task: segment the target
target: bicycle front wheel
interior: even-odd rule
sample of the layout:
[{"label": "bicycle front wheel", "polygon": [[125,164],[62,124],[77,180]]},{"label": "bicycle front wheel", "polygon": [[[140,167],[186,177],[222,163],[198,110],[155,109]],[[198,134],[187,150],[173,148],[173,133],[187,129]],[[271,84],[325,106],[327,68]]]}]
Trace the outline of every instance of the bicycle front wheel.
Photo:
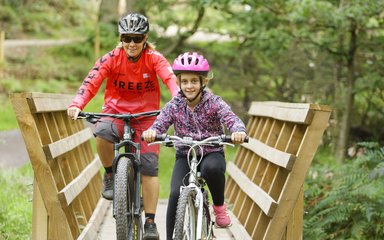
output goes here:
[{"label": "bicycle front wheel", "polygon": [[132,233],[134,228],[132,227],[133,219],[133,200],[134,188],[133,190],[134,174],[133,164],[130,159],[126,157],[122,157],[118,162],[116,169],[115,177],[114,194],[114,215],[116,222],[116,232],[117,240],[133,239],[133,235]]},{"label": "bicycle front wheel", "polygon": [[196,210],[194,204],[196,194],[194,189],[186,188],[182,190],[182,191],[179,197],[178,201],[174,231],[174,240],[192,240],[196,239]]},{"label": "bicycle front wheel", "polygon": [[213,235],[213,223],[211,219],[211,216],[209,208],[209,204],[208,193],[206,189],[203,193],[203,197],[204,201],[203,208],[202,227],[202,239],[207,240],[208,240],[212,239]]}]

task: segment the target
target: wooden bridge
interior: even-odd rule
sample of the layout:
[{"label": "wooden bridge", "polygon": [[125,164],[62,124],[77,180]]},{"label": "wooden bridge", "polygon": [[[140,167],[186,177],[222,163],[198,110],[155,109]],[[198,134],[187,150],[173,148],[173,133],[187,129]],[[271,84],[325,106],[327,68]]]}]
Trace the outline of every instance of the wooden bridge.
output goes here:
[{"label": "wooden bridge", "polygon": [[[116,239],[115,226],[115,221],[111,213],[111,204],[110,204],[105,215],[102,219],[103,219],[98,232],[97,237],[98,240],[112,240]],[[156,216],[157,227],[160,235],[160,239],[166,239],[166,226],[165,222],[166,218],[167,199],[160,199],[158,203],[157,211]],[[214,234],[216,239],[225,240],[230,240],[237,239],[233,235],[234,230],[233,229],[241,226],[239,222],[235,222],[232,226],[226,229],[214,228]]]},{"label": "wooden bridge", "polygon": [[[231,209],[231,218],[234,223],[229,229],[214,230],[218,239],[236,239],[295,240],[302,239],[303,211],[303,186],[304,180],[329,119],[331,111],[329,107],[315,104],[271,102],[253,102],[249,112],[250,118],[247,125],[250,141],[239,148],[234,161],[229,162],[227,167],[228,177],[225,194]],[[33,201],[32,240],[57,239],[114,239],[114,221],[111,217],[110,202],[99,197],[102,181],[100,172],[101,164],[93,152],[90,141],[93,137],[92,130],[82,121],[72,121],[66,114],[66,109],[74,96],[69,95],[34,93],[11,94],[11,100],[28,152],[35,176]],[[160,200],[156,219],[164,240],[165,217],[160,214],[165,212],[165,202]]]}]

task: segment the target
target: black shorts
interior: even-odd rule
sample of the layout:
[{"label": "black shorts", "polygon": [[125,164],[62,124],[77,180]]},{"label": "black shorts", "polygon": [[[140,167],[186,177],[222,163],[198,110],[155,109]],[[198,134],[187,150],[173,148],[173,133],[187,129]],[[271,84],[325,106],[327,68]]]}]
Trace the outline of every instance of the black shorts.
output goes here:
[{"label": "black shorts", "polygon": [[[160,147],[157,145],[148,146],[147,142],[141,140],[140,136],[144,130],[151,126],[153,121],[145,121],[138,124],[131,124],[135,131],[133,138],[134,142],[140,142],[141,146],[141,164],[142,162],[141,171],[142,174],[148,176],[158,176],[158,158]],[[119,120],[108,118],[103,118],[95,125],[95,135],[108,141],[113,143],[115,142],[119,142],[121,138],[123,122]]]}]

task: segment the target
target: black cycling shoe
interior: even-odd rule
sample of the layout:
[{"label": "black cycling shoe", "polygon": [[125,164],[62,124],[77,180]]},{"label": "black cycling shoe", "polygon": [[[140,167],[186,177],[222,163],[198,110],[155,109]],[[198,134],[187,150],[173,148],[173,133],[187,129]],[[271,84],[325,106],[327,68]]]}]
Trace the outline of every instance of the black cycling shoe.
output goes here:
[{"label": "black cycling shoe", "polygon": [[105,199],[109,200],[113,200],[113,194],[114,182],[114,178],[112,173],[106,173],[104,174],[103,185],[102,195]]},{"label": "black cycling shoe", "polygon": [[144,225],[144,231],[143,240],[159,240],[159,234],[157,230],[156,223],[153,222],[153,220],[147,220]]}]

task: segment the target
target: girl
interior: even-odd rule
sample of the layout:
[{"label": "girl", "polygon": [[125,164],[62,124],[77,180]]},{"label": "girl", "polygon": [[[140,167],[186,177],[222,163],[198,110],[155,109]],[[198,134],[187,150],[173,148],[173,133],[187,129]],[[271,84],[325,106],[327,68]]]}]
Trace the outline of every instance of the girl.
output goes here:
[{"label": "girl", "polygon": [[[246,136],[246,129],[243,122],[232,112],[229,106],[219,97],[204,89],[209,81],[208,74],[210,70],[209,63],[202,55],[187,52],[175,58],[172,68],[177,77],[177,81],[181,90],[178,95],[166,104],[152,126],[148,130],[143,132],[143,137],[146,142],[154,142],[156,134],[161,134],[166,133],[169,127],[174,124],[175,135],[182,137],[191,137],[194,139],[204,139],[211,136],[224,135],[223,124],[230,130],[233,143],[238,144],[243,142]],[[212,196],[214,206],[213,206],[216,222],[217,227],[227,227],[232,223],[227,213],[227,207],[224,201],[225,178],[226,164],[223,147],[204,147],[203,152],[204,157],[199,166],[202,176],[206,181]],[[185,176],[189,171],[189,167],[187,161],[187,148],[180,146],[176,146],[176,159],[172,175],[171,184],[171,189],[168,203],[167,216],[167,239],[172,239],[178,198],[181,184],[187,184]]]}]

